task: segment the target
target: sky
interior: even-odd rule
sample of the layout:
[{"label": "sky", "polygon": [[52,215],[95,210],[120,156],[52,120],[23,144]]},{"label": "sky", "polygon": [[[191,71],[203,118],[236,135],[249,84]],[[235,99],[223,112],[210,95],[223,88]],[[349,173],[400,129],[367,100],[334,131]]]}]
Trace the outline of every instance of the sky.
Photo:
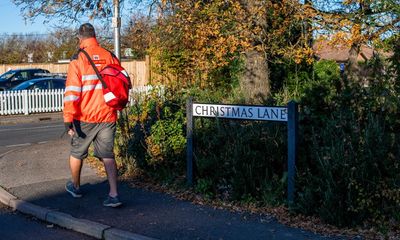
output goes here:
[{"label": "sky", "polygon": [[[48,23],[42,23],[46,19],[42,17],[36,17],[33,23],[29,20],[25,21],[20,11],[20,8],[18,7],[9,0],[0,0],[0,38],[2,35],[19,34],[45,34],[50,32],[54,30],[54,25],[59,23],[58,19],[53,20]],[[70,26],[71,28],[77,28],[79,24]],[[125,10],[122,14],[127,13],[126,10],[122,8],[121,12]],[[124,22],[121,23],[124,25]]]},{"label": "sky", "polygon": [[45,33],[51,30],[51,24],[47,24],[43,25],[44,18],[37,18],[33,24],[28,21],[26,23],[20,12],[20,9],[11,2],[11,0],[0,0],[0,35],[17,33],[15,34],[39,33]]}]

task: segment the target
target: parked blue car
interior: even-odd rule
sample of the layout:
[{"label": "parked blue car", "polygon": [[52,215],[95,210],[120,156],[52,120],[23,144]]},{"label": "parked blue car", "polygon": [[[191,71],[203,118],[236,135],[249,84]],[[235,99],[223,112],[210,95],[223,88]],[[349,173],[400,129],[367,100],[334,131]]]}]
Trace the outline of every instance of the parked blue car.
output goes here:
[{"label": "parked blue car", "polygon": [[39,78],[26,81],[20,84],[13,88],[11,89],[14,90],[40,90],[61,89],[65,89],[65,85],[66,79],[64,78],[44,77],[46,78]]},{"label": "parked blue car", "polygon": [[49,71],[44,69],[38,69],[34,68],[36,69],[20,69],[12,70],[8,71],[3,74],[0,75],[0,91],[3,91],[11,89],[21,83],[28,80],[37,78],[41,78],[41,76],[36,75],[39,74],[44,74],[49,73]]}]

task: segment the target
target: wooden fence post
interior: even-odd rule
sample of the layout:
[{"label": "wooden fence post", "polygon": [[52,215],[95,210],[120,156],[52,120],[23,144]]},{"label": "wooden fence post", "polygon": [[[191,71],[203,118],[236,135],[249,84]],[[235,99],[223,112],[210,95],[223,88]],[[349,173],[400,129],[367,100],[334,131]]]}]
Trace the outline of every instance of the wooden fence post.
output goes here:
[{"label": "wooden fence post", "polygon": [[145,85],[150,84],[151,84],[151,59],[149,55],[146,55],[145,58],[145,65],[146,69],[144,81],[145,83]]}]

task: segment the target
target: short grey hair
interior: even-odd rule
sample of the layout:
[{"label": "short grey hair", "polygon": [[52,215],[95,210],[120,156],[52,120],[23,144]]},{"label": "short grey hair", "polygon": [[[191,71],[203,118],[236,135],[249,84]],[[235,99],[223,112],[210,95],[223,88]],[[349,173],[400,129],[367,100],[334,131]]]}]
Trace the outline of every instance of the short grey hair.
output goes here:
[{"label": "short grey hair", "polygon": [[94,28],[92,24],[88,23],[84,23],[79,27],[78,36],[79,38],[84,39],[89,38],[96,37],[95,29]]}]

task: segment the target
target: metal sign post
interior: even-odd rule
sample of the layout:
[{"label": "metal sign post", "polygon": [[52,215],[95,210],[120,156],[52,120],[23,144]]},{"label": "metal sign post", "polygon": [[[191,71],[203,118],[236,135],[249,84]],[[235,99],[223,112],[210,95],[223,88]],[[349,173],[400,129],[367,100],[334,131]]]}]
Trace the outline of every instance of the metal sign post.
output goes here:
[{"label": "metal sign post", "polygon": [[193,158],[193,140],[194,124],[193,117],[200,117],[223,118],[248,120],[267,121],[287,122],[288,130],[288,201],[289,206],[293,204],[294,200],[295,182],[295,165],[297,158],[298,121],[298,104],[294,101],[289,102],[287,107],[274,107],[243,105],[229,105],[213,104],[193,103],[193,98],[188,98],[186,106],[187,128],[187,172],[186,176],[188,185],[192,186],[194,181],[194,173],[193,169],[194,165]]},{"label": "metal sign post", "polygon": [[295,164],[297,160],[297,151],[298,129],[298,104],[294,101],[290,101],[288,105],[288,134],[288,190],[287,188],[288,194],[288,205],[291,206],[294,202],[295,180]]},{"label": "metal sign post", "polygon": [[112,26],[114,29],[114,52],[118,59],[121,61],[120,41],[120,29],[121,25],[120,10],[120,0],[113,0],[114,10],[114,15],[112,19]]},{"label": "metal sign post", "polygon": [[193,186],[193,131],[194,127],[193,114],[192,106],[193,104],[193,100],[194,99],[190,98],[187,101],[186,107],[187,125],[187,177],[187,181],[189,186]]}]

